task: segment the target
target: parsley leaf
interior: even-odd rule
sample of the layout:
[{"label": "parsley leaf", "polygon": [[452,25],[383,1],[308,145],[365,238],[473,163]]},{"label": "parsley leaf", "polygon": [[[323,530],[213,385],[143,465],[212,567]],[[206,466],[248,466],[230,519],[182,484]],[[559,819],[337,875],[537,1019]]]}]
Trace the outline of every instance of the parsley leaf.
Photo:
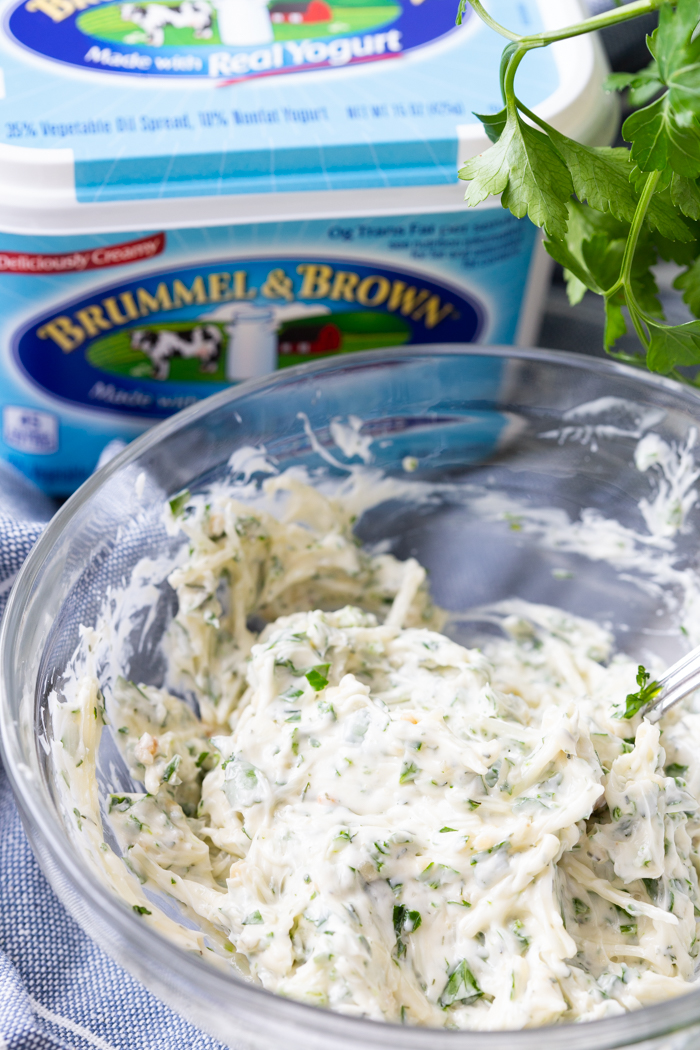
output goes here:
[{"label": "parsley leaf", "polygon": [[465,194],[465,200],[472,206],[480,203],[490,195],[501,194],[501,203],[520,219],[526,215],[538,226],[543,226],[550,235],[562,238],[566,232],[567,214],[566,204],[573,191],[572,179],[564,162],[547,135],[529,125],[515,112],[510,112],[497,142],[484,153],[468,161],[459,172],[459,178],[470,182]]},{"label": "parsley leaf", "polygon": [[622,310],[622,302],[620,296],[606,298],[604,303],[605,309],[604,344],[606,351],[610,351],[618,340],[627,333],[627,325]]},{"label": "parsley leaf", "polygon": [[664,86],[660,78],[657,62],[653,60],[646,68],[636,73],[615,72],[609,75],[606,79],[604,87],[607,91],[619,91],[629,88],[628,103],[634,108],[643,106],[662,90]]},{"label": "parsley leaf", "polygon": [[[527,216],[547,233],[546,249],[564,268],[570,302],[576,303],[590,290],[605,297],[605,348],[610,352],[627,329],[629,315],[650,368],[699,387],[700,380],[677,372],[677,367],[700,365],[700,329],[695,321],[684,325],[666,325],[653,270],[661,258],[686,268],[674,283],[695,315],[700,314],[700,0],[640,0],[560,30],[545,30],[522,36],[499,24],[478,0],[461,0],[460,13],[470,4],[475,14],[508,40],[501,57],[500,80],[504,106],[497,114],[478,115],[493,146],[464,164],[459,176],[469,182],[464,199],[473,207],[494,194],[517,217]],[[531,50],[608,25],[615,25],[660,8],[659,26],[647,41],[652,61],[638,73],[612,74],[605,83],[608,90],[629,90],[628,101],[637,109],[626,120],[622,131],[631,148],[590,147],[565,136],[520,102],[514,82],[522,58]],[[622,359],[643,362],[644,355],[625,355]]]},{"label": "parsley leaf", "polygon": [[652,35],[649,43],[650,49],[657,62],[659,79],[669,87],[670,102],[676,112],[693,116],[695,111],[695,105],[700,98],[700,71],[697,66],[700,55],[700,40],[695,36],[699,20],[697,0],[677,0],[675,8],[668,4],[664,4],[660,13],[658,27]]},{"label": "parsley leaf", "polygon": [[670,185],[670,195],[672,204],[680,210],[687,217],[696,220],[700,219],[700,188],[697,181],[674,173]]},{"label": "parsley leaf", "polygon": [[610,211],[617,219],[629,222],[633,219],[637,203],[637,195],[630,181],[631,164],[629,152],[626,148],[593,148],[578,143],[552,128],[549,132],[549,137],[567,165],[572,179],[574,191],[580,201],[588,201],[593,208],[603,212]]},{"label": "parsley leaf", "polygon": [[474,113],[474,115],[483,123],[485,132],[492,143],[497,142],[501,135],[505,127],[507,119],[507,111],[505,107],[495,114],[482,114]]},{"label": "parsley leaf", "polygon": [[622,135],[631,145],[631,155],[642,171],[662,170],[668,166],[680,175],[696,178],[700,175],[700,128],[694,120],[700,100],[700,42],[693,36],[698,23],[697,0],[678,0],[675,10],[669,3],[663,4],[659,16],[659,25],[647,43],[657,62],[658,81],[668,89],[660,98],[629,116],[623,126]]},{"label": "parsley leaf", "polygon": [[674,287],[682,291],[684,300],[691,311],[696,317],[700,315],[700,259],[697,259],[681,274],[674,280]]},{"label": "parsley leaf", "polygon": [[631,114],[623,124],[622,133],[625,140],[632,143],[631,155],[642,171],[663,170],[668,164],[677,173],[695,178],[700,174],[700,135],[696,129],[681,126],[670,106],[669,96],[665,95],[648,106]]},{"label": "parsley leaf", "polygon": [[674,326],[667,326],[648,324],[650,335],[650,343],[646,360],[651,370],[668,375],[677,365],[691,365],[700,363],[700,320]]}]

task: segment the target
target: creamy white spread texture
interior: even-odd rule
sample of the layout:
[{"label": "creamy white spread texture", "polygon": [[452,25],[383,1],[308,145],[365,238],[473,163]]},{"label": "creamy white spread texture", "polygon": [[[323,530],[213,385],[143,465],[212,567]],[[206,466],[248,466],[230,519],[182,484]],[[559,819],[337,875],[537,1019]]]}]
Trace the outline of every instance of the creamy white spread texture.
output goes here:
[{"label": "creamy white spread texture", "polygon": [[695,972],[699,906],[700,715],[677,708],[658,725],[620,718],[638,668],[626,657],[612,654],[610,639],[597,625],[550,608],[513,602],[503,621],[507,633],[483,651],[465,649],[440,633],[445,618],[430,602],[421,566],[358,548],[347,511],[291,477],[268,481],[268,493],[286,491],[286,511],[279,520],[226,494],[174,500],[168,513],[170,527],[188,534],[184,556],[170,576],[180,607],[167,638],[171,690],[197,700],[201,719],[174,693],[120,679],[103,703],[94,677],[85,677],[68,703],[52,703],[55,760],[67,781],[82,784],[85,803],[74,810],[82,831],[102,839],[93,775],[103,716],[142,792],[111,794],[108,819],[140,895],[127,898],[145,922],[158,922],[157,894],[173,897],[203,932],[209,950],[273,992],[357,1016],[410,1024],[479,1029],[517,1028],[609,1016],[685,993]]}]

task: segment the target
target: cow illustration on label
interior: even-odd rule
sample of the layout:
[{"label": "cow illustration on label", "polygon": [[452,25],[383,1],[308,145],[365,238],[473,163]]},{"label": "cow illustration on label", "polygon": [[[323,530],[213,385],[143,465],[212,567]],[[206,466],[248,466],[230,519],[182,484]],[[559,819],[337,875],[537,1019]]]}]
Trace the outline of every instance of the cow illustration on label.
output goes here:
[{"label": "cow illustration on label", "polygon": [[189,330],[173,331],[168,329],[154,330],[134,329],[131,334],[130,343],[132,348],[145,354],[153,365],[153,379],[166,380],[170,375],[170,360],[175,357],[188,358],[197,358],[200,362],[200,372],[216,372],[223,340],[221,331],[212,325],[196,325]]},{"label": "cow illustration on label", "polygon": [[[462,32],[454,23],[454,0],[148,0],[129,2],[94,0],[21,0],[10,11],[5,25],[16,41],[37,54],[64,63],[114,74],[168,77],[198,77],[238,80],[394,58],[453,32]],[[469,8],[463,19],[469,21]]]},{"label": "cow illustration on label", "polygon": [[211,39],[213,21],[212,8],[208,0],[183,0],[181,4],[171,5],[159,3],[138,4],[130,3],[121,5],[120,12],[122,21],[138,27],[143,31],[143,36],[131,36],[131,41],[140,42],[143,38],[149,46],[160,47],[164,44],[166,26],[191,29],[196,39]]},{"label": "cow illustration on label", "polygon": [[434,278],[356,260],[284,258],[277,257],[218,262],[157,272],[90,292],[90,297],[68,302],[29,323],[15,337],[14,354],[25,375],[45,392],[74,404],[152,418],[164,416],[230,384],[314,357],[413,343],[475,341],[484,327],[485,308],[466,292],[437,283]]}]

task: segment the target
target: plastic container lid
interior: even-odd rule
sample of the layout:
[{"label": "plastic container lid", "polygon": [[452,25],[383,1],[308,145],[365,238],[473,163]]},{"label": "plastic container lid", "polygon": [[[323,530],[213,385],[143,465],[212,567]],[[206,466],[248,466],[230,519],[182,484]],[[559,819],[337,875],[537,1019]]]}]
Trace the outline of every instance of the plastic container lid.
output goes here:
[{"label": "plastic container lid", "polygon": [[[14,232],[141,228],[360,212],[372,202],[376,210],[399,212],[427,199],[420,187],[433,186],[429,202],[458,203],[462,193],[456,186],[458,164],[489,144],[474,113],[501,109],[497,62],[504,41],[469,12],[463,27],[455,27],[456,0],[143,0],[137,3],[90,0],[15,0],[4,7],[0,55],[5,91],[0,135],[0,227]],[[599,90],[605,68],[595,38],[585,36],[527,56],[519,71],[518,90],[525,102],[565,131],[589,141],[608,141],[615,121],[615,104]],[[493,0],[493,15],[516,31],[523,33],[576,21],[583,13],[577,0]]]}]

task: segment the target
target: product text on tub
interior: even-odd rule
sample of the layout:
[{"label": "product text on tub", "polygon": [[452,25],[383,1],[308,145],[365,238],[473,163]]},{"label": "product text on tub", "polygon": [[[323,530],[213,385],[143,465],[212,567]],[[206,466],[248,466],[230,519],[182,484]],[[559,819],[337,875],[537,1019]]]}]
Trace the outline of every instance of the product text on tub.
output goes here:
[{"label": "product text on tub", "polygon": [[79,251],[56,253],[0,252],[0,273],[35,274],[45,274],[79,272],[126,264],[152,258],[162,253],[165,247],[165,233],[159,233],[154,236],[120,244],[99,246],[86,251]]}]

